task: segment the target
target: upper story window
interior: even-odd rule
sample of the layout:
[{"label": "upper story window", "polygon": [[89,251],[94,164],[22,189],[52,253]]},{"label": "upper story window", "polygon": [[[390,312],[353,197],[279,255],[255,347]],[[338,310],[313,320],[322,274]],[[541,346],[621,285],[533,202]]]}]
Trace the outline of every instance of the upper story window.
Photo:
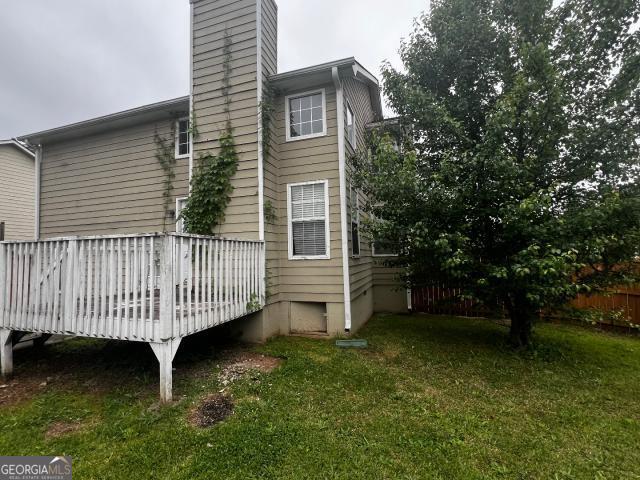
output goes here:
[{"label": "upper story window", "polygon": [[347,103],[346,114],[346,127],[347,139],[352,147],[356,147],[355,142],[356,141],[355,134],[355,117],[352,110],[351,106]]},{"label": "upper story window", "polygon": [[289,259],[330,259],[329,248],[329,219],[328,180],[323,180],[288,185],[288,226],[289,248]]},{"label": "upper story window", "polygon": [[182,158],[190,156],[190,127],[188,118],[181,118],[176,123],[175,155],[176,158]]},{"label": "upper story window", "polygon": [[286,104],[286,140],[290,141],[316,137],[326,135],[326,108],[325,89],[309,92],[302,94],[287,96],[285,100]]}]

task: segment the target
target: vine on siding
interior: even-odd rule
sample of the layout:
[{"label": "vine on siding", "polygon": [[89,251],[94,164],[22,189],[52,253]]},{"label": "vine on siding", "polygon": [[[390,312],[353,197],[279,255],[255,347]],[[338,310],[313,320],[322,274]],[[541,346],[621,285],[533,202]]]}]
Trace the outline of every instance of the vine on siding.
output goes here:
[{"label": "vine on siding", "polygon": [[277,215],[276,210],[274,206],[270,200],[266,200],[264,203],[264,215],[265,223],[274,225],[277,221]]},{"label": "vine on siding", "polygon": [[[237,171],[238,163],[238,157],[231,124],[231,103],[230,88],[232,69],[231,37],[228,30],[225,29],[223,75],[221,92],[224,98],[224,111],[226,118],[226,124],[225,129],[221,131],[219,140],[220,148],[216,156],[209,151],[199,156],[193,172],[190,195],[180,216],[183,221],[186,232],[194,234],[211,235],[215,233],[215,228],[224,221],[226,209],[231,198],[233,187],[231,180]],[[196,116],[192,114],[192,133],[195,139],[198,134]]]},{"label": "vine on siding", "polygon": [[278,92],[269,80],[264,82],[262,99],[260,103],[260,119],[262,123],[262,138],[263,150],[265,159],[269,158],[272,141],[273,124],[275,111],[275,99],[278,94]]},{"label": "vine on siding", "polygon": [[163,181],[163,208],[164,212],[163,221],[163,231],[166,231],[166,226],[167,219],[170,213],[172,204],[174,187],[176,159],[175,156],[175,122],[171,121],[171,140],[161,137],[156,130],[154,137],[154,142],[156,146],[156,152],[155,157],[163,170],[165,177]]}]

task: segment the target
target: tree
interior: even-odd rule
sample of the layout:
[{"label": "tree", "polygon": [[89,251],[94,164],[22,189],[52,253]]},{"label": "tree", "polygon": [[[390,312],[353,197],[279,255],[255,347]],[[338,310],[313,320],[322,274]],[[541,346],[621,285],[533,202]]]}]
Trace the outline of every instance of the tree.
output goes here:
[{"label": "tree", "polygon": [[373,134],[369,151],[354,158],[358,181],[370,200],[370,234],[398,244],[399,256],[395,263],[405,268],[407,284],[416,286],[437,279],[459,287],[465,294],[488,304],[503,303],[511,319],[510,339],[517,346],[529,345],[534,320],[542,308],[558,306],[582,292],[593,292],[636,277],[633,261],[640,245],[640,32],[638,26],[640,3],[636,0],[566,0],[554,8],[551,0],[433,0],[430,12],[423,15],[400,51],[405,70],[399,71],[386,64],[383,73],[384,89],[404,134],[399,152],[385,134]]}]

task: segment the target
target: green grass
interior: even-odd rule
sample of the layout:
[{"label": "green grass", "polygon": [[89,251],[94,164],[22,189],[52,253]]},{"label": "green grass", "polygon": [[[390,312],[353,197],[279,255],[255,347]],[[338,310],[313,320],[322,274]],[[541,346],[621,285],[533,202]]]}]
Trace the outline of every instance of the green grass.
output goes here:
[{"label": "green grass", "polygon": [[[640,339],[601,333],[576,327],[542,324],[537,329],[535,350],[518,354],[507,348],[505,328],[483,320],[435,317],[384,316],[373,319],[358,336],[369,340],[368,350],[343,350],[328,341],[299,338],[277,338],[258,350],[287,360],[271,374],[251,376],[234,384],[230,390],[237,404],[234,416],[207,430],[194,429],[185,420],[192,405],[206,394],[218,391],[216,348],[207,337],[193,339],[178,353],[174,391],[185,399],[171,407],[153,408],[157,396],[155,360],[147,346],[76,340],[47,348],[41,353],[26,351],[15,355],[19,378],[27,378],[30,369],[47,368],[74,369],[61,379],[55,379],[34,397],[17,405],[0,407],[0,453],[16,455],[67,454],[74,457],[74,479],[163,478],[170,479],[325,478],[366,479],[433,478],[611,479],[640,478]],[[60,438],[44,438],[50,424],[61,421],[83,423],[84,429]]]}]

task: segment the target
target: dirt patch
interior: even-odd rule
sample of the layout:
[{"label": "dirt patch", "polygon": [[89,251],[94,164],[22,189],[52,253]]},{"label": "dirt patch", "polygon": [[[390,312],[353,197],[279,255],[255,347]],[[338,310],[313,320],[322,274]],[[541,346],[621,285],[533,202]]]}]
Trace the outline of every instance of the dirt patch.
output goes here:
[{"label": "dirt patch", "polygon": [[53,384],[58,385],[70,381],[62,375],[50,376],[43,372],[34,372],[31,376],[12,377],[11,379],[0,379],[0,406],[5,406],[15,404],[32,397],[36,394],[40,392],[46,391],[48,386]]},{"label": "dirt patch", "polygon": [[282,364],[282,359],[268,356],[248,351],[237,351],[227,353],[224,358],[219,375],[219,381],[221,385],[225,387],[252,372],[269,373]]},{"label": "dirt patch", "polygon": [[199,428],[205,428],[210,427],[224,420],[233,413],[234,404],[231,398],[225,395],[217,394],[204,398],[197,407],[193,409],[189,417],[190,424]]},{"label": "dirt patch", "polygon": [[49,427],[45,433],[45,439],[51,439],[58,438],[75,433],[81,430],[85,427],[85,424],[78,422],[55,422]]}]

